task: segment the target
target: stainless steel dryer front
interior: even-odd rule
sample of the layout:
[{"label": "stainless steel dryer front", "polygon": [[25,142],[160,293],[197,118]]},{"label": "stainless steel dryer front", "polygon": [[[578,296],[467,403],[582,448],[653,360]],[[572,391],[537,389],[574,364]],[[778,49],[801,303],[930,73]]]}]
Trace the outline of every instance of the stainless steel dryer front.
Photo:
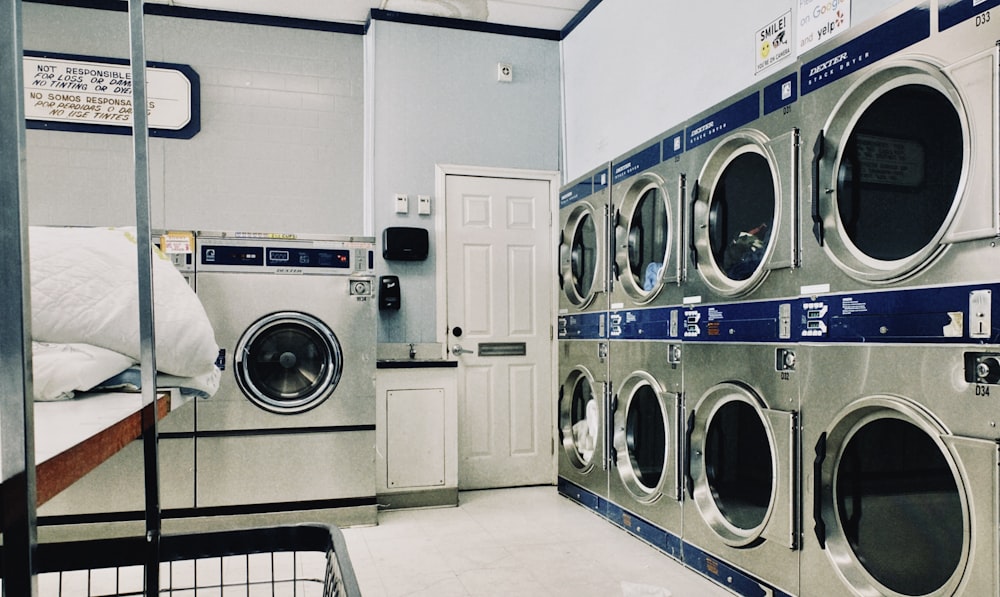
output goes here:
[{"label": "stainless steel dryer front", "polygon": [[611,213],[612,247],[610,309],[615,310],[675,305],[680,304],[680,284],[684,259],[682,248],[683,231],[682,204],[684,192],[684,179],[678,161],[683,150],[683,130],[646,143],[612,162]]},{"label": "stainless steel dryer front", "polygon": [[688,182],[688,272],[682,289],[686,304],[732,302],[736,300],[778,298],[797,295],[798,287],[792,274],[799,264],[798,181],[799,136],[797,111],[798,87],[797,71],[789,69],[770,78],[706,111],[692,120],[685,129],[685,155],[682,159]]},{"label": "stainless steel dryer front", "polygon": [[934,346],[862,345],[800,345],[800,358],[804,362],[802,408],[804,518],[801,595],[829,597],[861,595],[922,596],[928,597],[998,595],[998,554],[998,445],[1000,353],[996,345]]},{"label": "stainless steel dryer front", "polygon": [[375,306],[373,296],[373,239],[358,237],[303,237],[282,234],[202,233],[198,236],[197,291],[215,330],[217,342],[224,351],[222,382],[215,397],[198,405],[196,428],[196,509],[216,514],[247,514],[335,509],[342,525],[375,521],[375,390]]},{"label": "stainless steel dryer front", "polygon": [[859,27],[834,48],[821,47],[801,57],[804,199],[803,227],[813,229],[803,244],[802,294],[811,295],[867,289],[943,285],[996,279],[994,264],[999,256],[995,241],[1000,229],[998,194],[997,114],[1000,14],[990,18],[990,3],[938,2],[936,20],[928,2],[904,2],[877,18],[875,26]]},{"label": "stainless steel dryer front", "polygon": [[558,347],[558,365],[560,385],[558,392],[558,492],[604,516],[608,493],[608,453],[607,412],[609,397],[609,369],[608,344],[606,340],[561,340]]},{"label": "stainless steel dryer front", "polygon": [[799,461],[798,428],[800,364],[796,360],[796,344],[773,344],[685,343],[684,350],[684,382],[688,416],[688,498],[683,511],[684,560],[687,565],[742,595],[777,594],[796,595],[799,590]]},{"label": "stainless steel dryer front", "polygon": [[608,421],[611,429],[608,519],[679,560],[682,556],[681,544],[683,495],[681,491],[681,480],[684,469],[683,452],[684,438],[682,349],[679,343],[631,340],[611,342],[611,396]]},{"label": "stainless steel dryer front", "polygon": [[608,221],[610,191],[607,164],[565,186],[560,193],[559,273],[559,339],[606,337],[604,325],[608,303]]}]

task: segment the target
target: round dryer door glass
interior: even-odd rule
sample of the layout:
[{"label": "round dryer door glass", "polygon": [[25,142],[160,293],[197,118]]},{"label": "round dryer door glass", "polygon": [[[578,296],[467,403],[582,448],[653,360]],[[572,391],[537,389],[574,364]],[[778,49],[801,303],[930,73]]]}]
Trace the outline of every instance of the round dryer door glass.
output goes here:
[{"label": "round dryer door glass", "polygon": [[599,441],[600,429],[600,404],[593,392],[591,379],[587,374],[579,370],[574,370],[567,379],[560,400],[560,429],[563,446],[570,460],[577,468],[585,469],[591,466]]},{"label": "round dryer door glass", "polygon": [[737,281],[748,280],[761,266],[770,241],[776,208],[776,195],[773,175],[769,162],[762,154],[755,151],[738,152],[726,165],[712,191],[709,210],[708,233],[712,256],[716,265],[725,277]]},{"label": "round dryer door glass", "polygon": [[239,387],[254,404],[266,410],[282,414],[298,413],[317,406],[331,395],[339,382],[343,365],[343,357],[340,344],[333,332],[321,321],[307,314],[294,312],[283,312],[270,315],[257,321],[245,332],[236,349],[235,360],[235,374]]},{"label": "round dryer door glass", "polygon": [[847,442],[836,465],[835,506],[839,528],[858,561],[877,582],[894,592],[905,595],[925,595],[935,593],[951,579],[961,561],[964,548],[964,523],[963,506],[955,476],[939,445],[924,430],[905,420],[886,417],[876,419],[858,428]]},{"label": "round dryer door glass", "polygon": [[932,245],[944,225],[954,202],[963,168],[963,137],[962,126],[954,105],[942,92],[924,85],[911,84],[894,88],[875,99],[860,115],[843,145],[837,176],[837,210],[843,232],[856,249],[866,256],[879,261],[895,261],[908,258]]},{"label": "round dryer door glass", "polygon": [[644,494],[651,492],[659,485],[664,473],[667,441],[666,421],[657,391],[647,383],[643,383],[637,387],[628,400],[622,438],[616,438],[620,472],[623,455],[627,459],[624,470],[629,472]]},{"label": "round dryer door glass", "polygon": [[671,230],[666,198],[658,184],[653,183],[641,187],[636,194],[629,193],[623,201],[619,217],[623,219],[616,231],[617,246],[616,264],[621,278],[628,277],[629,284],[624,287],[636,299],[652,298],[662,283],[664,265],[668,257]]},{"label": "round dryer door glass", "polygon": [[766,428],[757,410],[747,402],[734,400],[722,404],[711,418],[707,429],[704,450],[705,472],[716,506],[729,523],[738,529],[751,530],[760,527],[766,520],[771,503],[774,484],[771,446]]}]

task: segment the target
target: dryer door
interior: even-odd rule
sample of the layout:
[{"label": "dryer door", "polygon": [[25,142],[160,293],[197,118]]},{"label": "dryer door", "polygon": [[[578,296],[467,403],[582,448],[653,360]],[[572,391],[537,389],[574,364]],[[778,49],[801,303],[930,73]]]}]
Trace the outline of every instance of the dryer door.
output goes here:
[{"label": "dryer door", "polygon": [[952,595],[963,582],[968,588],[986,582],[981,594],[995,591],[995,572],[972,574],[978,564],[984,572],[995,568],[997,447],[996,442],[949,436],[923,409],[897,397],[873,396],[858,400],[839,414],[820,440],[815,464],[814,513],[818,512],[817,535],[831,563],[858,594],[915,595]]},{"label": "dryer door", "polygon": [[948,243],[996,236],[997,227],[995,155],[997,54],[995,49],[946,71],[921,61],[900,61],[870,74],[853,85],[833,109],[826,126],[816,143],[813,171],[813,212],[817,225],[817,237],[839,268],[858,281],[891,282],[907,277],[929,264]]},{"label": "dryer door", "polygon": [[703,520],[726,543],[736,547],[751,546],[767,538],[791,549],[797,548],[795,516],[795,413],[770,410],[754,391],[740,383],[724,382],[709,389],[699,401],[692,415],[689,458],[693,498]]},{"label": "dryer door", "polygon": [[259,319],[246,330],[237,345],[234,357],[235,378],[240,388],[250,401],[262,409],[279,414],[295,414],[314,408],[332,395],[340,380],[344,361],[340,343],[332,330],[321,321],[305,313],[288,311],[275,313]]},{"label": "dryer door", "polygon": [[581,473],[588,473],[599,465],[603,470],[604,436],[605,387],[603,382],[597,382],[587,368],[581,365],[575,367],[567,374],[559,392],[559,431],[561,443],[568,461]]},{"label": "dryer door", "polygon": [[665,392],[651,376],[643,372],[637,372],[624,381],[614,401],[613,410],[614,433],[612,459],[622,483],[636,500],[645,503],[652,503],[664,495],[675,500],[679,499],[678,454],[678,423],[680,400],[677,394]]},{"label": "dryer door", "polygon": [[589,203],[581,201],[572,208],[563,228],[560,244],[560,284],[565,298],[574,308],[583,309],[591,305],[598,294],[605,291],[604,269],[606,261],[604,254],[606,227],[606,214],[597,214]]},{"label": "dryer door", "polygon": [[770,270],[794,267],[798,265],[798,226],[796,222],[798,131],[794,130],[772,140],[749,128],[731,135],[719,143],[708,158],[692,191],[692,241],[697,269],[703,280],[717,292],[725,296],[744,296],[758,287]]},{"label": "dryer door", "polygon": [[616,200],[617,205],[614,218],[615,232],[615,276],[625,292],[638,304],[647,304],[655,299],[665,284],[678,282],[678,265],[679,219],[675,212],[680,197],[671,197],[672,190],[664,179],[652,174],[645,174],[631,181],[621,198]]}]

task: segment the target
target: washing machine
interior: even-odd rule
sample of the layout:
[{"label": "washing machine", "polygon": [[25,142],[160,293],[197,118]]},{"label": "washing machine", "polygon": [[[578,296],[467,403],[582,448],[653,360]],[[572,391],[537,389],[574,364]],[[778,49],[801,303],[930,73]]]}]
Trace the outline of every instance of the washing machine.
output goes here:
[{"label": "washing machine", "polygon": [[800,345],[800,360],[807,365],[802,373],[803,505],[804,532],[801,558],[802,596],[877,595],[963,596],[996,595],[1000,592],[998,549],[998,440],[999,350],[996,344],[956,346],[832,345]]},{"label": "washing machine", "polygon": [[684,343],[684,389],[688,412],[687,499],[683,511],[684,563],[740,595],[795,595],[799,593],[800,491],[798,426],[800,365],[795,344]]},{"label": "washing machine", "polygon": [[611,213],[612,250],[610,308],[616,310],[680,304],[680,284],[684,262],[682,248],[684,177],[678,162],[683,151],[683,131],[678,131],[641,146],[612,162]]},{"label": "washing machine", "polygon": [[682,287],[684,304],[721,304],[796,296],[798,291],[795,273],[800,262],[799,205],[799,121],[797,69],[788,68],[709,109],[692,119],[685,128],[685,152],[681,162],[687,177],[687,241],[688,271]]},{"label": "washing machine", "polygon": [[224,373],[216,396],[200,404],[196,416],[196,510],[214,515],[234,515],[350,508],[358,515],[351,522],[375,522],[375,388],[376,310],[373,279],[374,241],[368,237],[306,237],[290,234],[203,232],[198,237],[197,292],[213,325],[222,354],[218,364]]},{"label": "washing machine", "polygon": [[608,406],[610,398],[608,341],[604,340],[561,340],[558,345],[558,361],[559,383],[557,408],[558,414],[558,489],[559,493],[604,516],[608,494],[609,453],[607,427]]},{"label": "washing machine", "polygon": [[610,200],[610,182],[607,164],[564,186],[560,193],[559,267],[558,276],[559,291],[558,339],[590,339],[607,337],[606,321],[609,279],[608,272],[608,223]]},{"label": "washing machine", "polygon": [[609,424],[610,428],[609,481],[607,517],[613,522],[678,560],[682,558],[683,495],[680,490],[684,466],[683,454],[684,438],[682,349],[680,344],[661,341],[611,341]]},{"label": "washing machine", "polygon": [[857,293],[870,290],[936,286],[996,280],[991,264],[999,257],[996,238],[1000,232],[1000,204],[998,200],[998,40],[1000,29],[994,2],[939,2],[932,8],[928,2],[902,2],[865,26],[852,29],[835,47],[822,46],[801,56],[802,170],[804,204],[803,217],[804,237],[801,294],[817,296],[827,293]]}]

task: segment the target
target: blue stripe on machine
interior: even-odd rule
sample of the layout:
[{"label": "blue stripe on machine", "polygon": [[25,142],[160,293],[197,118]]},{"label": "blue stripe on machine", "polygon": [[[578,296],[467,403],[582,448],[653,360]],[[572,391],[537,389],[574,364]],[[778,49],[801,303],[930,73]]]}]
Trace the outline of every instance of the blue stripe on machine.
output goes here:
[{"label": "blue stripe on machine", "polygon": [[797,100],[798,96],[798,77],[796,72],[791,74],[772,84],[764,88],[763,93],[763,113],[766,115],[791,104]]},{"label": "blue stripe on machine", "polygon": [[939,31],[943,31],[974,17],[981,15],[986,11],[1000,5],[1000,0],[989,0],[982,2],[978,2],[974,0],[950,0],[950,2],[943,2],[939,5],[938,14]]},{"label": "blue stripe on machine", "polygon": [[676,157],[684,152],[684,131],[680,131],[664,139],[662,143],[662,157],[663,161]]},{"label": "blue stripe on machine", "polygon": [[693,124],[686,129],[686,150],[690,150],[755,120],[760,117],[760,92],[756,91],[744,98]]},{"label": "blue stripe on machine", "polygon": [[801,94],[805,95],[871,64],[930,36],[930,16],[928,5],[924,5],[910,10],[805,64],[801,68]]},{"label": "blue stripe on machine", "polygon": [[629,177],[660,163],[660,147],[658,142],[612,165],[612,183],[615,184]]}]

